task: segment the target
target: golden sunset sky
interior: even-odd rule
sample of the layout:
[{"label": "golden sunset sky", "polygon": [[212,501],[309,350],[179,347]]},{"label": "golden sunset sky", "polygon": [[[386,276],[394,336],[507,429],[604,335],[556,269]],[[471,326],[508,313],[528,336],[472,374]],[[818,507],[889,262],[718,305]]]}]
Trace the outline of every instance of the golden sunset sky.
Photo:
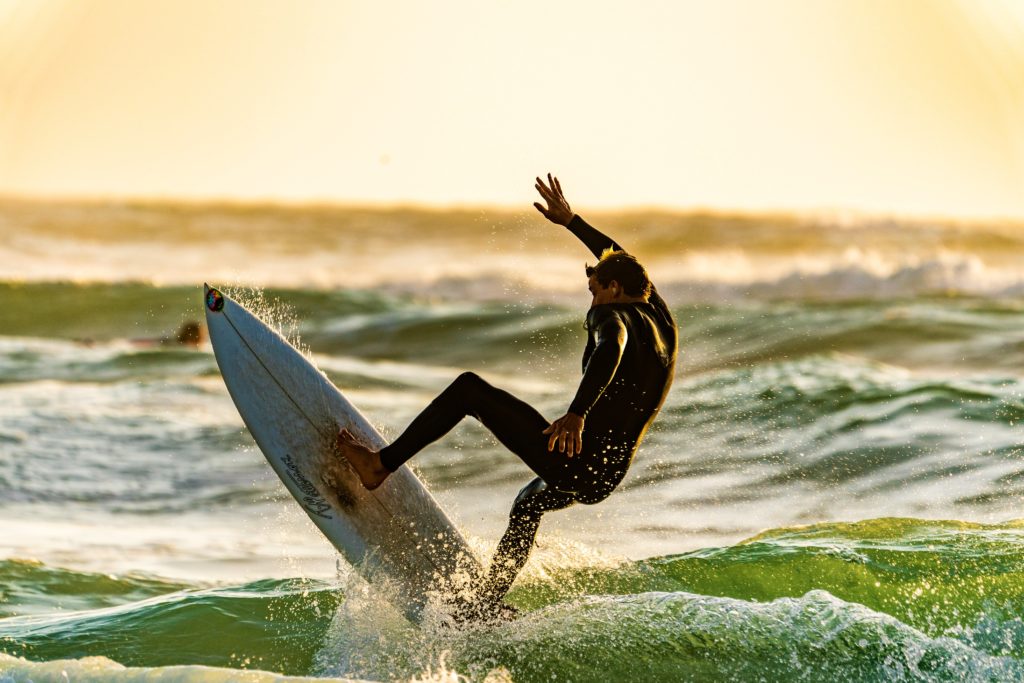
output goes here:
[{"label": "golden sunset sky", "polygon": [[533,175],[555,170],[576,206],[810,210],[847,209],[894,213],[1024,217],[1024,0],[689,0],[653,1],[341,0],[0,0],[0,194],[178,197],[265,200],[530,206]]}]

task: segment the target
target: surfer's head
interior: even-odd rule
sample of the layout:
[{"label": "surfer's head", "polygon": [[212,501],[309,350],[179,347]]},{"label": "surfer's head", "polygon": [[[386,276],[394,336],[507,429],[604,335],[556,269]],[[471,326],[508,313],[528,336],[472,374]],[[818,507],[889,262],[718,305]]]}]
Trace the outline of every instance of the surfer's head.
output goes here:
[{"label": "surfer's head", "polygon": [[606,249],[595,266],[586,265],[586,273],[589,279],[589,287],[594,297],[593,305],[618,302],[624,299],[646,299],[650,293],[651,284],[646,270],[632,255],[611,249]]}]

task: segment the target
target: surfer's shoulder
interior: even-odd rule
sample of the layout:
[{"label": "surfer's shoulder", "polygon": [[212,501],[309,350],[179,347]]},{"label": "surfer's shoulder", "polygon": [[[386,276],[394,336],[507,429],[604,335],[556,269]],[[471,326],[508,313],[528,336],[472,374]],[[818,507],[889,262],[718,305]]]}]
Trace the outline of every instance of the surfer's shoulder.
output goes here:
[{"label": "surfer's shoulder", "polygon": [[595,329],[608,322],[616,320],[621,321],[619,308],[622,304],[610,304],[598,304],[593,306],[588,310],[586,323],[589,329]]}]

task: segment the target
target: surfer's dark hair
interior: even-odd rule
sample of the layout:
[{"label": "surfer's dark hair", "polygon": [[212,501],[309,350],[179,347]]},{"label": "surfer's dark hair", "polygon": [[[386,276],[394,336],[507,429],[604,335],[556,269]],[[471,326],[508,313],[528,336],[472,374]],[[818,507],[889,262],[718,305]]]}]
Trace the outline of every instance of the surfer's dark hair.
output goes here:
[{"label": "surfer's dark hair", "polygon": [[629,296],[645,297],[650,294],[651,283],[645,268],[639,263],[635,257],[627,253],[609,248],[603,252],[596,266],[585,265],[587,277],[596,276],[597,280],[603,287],[607,287],[612,281],[616,281],[622,287],[625,294]]}]

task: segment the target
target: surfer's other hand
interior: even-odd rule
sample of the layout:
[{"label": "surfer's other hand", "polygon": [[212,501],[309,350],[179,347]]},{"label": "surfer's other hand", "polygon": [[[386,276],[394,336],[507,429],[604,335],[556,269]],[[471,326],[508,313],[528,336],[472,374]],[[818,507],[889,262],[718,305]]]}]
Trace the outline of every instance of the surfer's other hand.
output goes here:
[{"label": "surfer's other hand", "polygon": [[547,185],[540,177],[536,178],[535,187],[546,203],[546,207],[538,202],[533,203],[535,208],[550,221],[556,224],[567,226],[575,215],[564,197],[558,178],[549,173],[547,175],[548,181]]},{"label": "surfer's other hand", "polygon": [[582,448],[582,434],[584,426],[584,417],[572,413],[568,413],[552,423],[541,433],[549,434],[548,451],[552,452],[557,441],[559,451],[570,457],[581,452]]}]

